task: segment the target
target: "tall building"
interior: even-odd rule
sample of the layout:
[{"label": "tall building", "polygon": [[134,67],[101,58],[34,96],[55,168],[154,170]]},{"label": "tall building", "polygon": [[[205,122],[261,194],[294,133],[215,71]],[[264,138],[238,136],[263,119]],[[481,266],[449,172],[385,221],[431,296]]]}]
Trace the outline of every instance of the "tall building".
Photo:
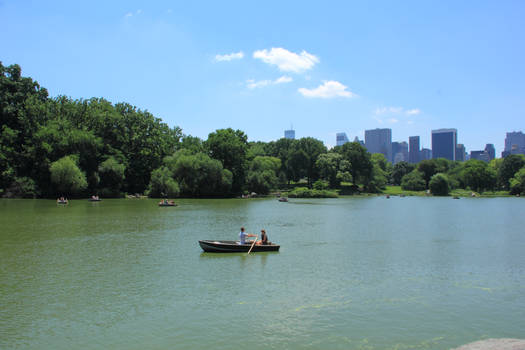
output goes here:
[{"label": "tall building", "polygon": [[349,140],[346,134],[346,133],[342,132],[344,133],[337,133],[336,136],[336,146],[341,146],[345,143],[349,142]]},{"label": "tall building", "polygon": [[404,142],[392,142],[392,157],[393,155],[392,163],[394,164],[398,163],[402,161],[406,161],[407,163],[409,157],[408,146],[407,142],[403,141]]},{"label": "tall building", "polygon": [[287,139],[295,139],[295,130],[291,129],[289,130],[285,130],[284,133],[284,137]]},{"label": "tall building", "polygon": [[525,133],[524,135],[522,131],[518,132],[510,132],[506,133],[505,145],[504,152],[510,152],[507,154],[525,154]]},{"label": "tall building", "polygon": [[462,144],[457,144],[456,149],[455,155],[456,161],[465,161],[466,159],[466,153],[465,146]]},{"label": "tall building", "polygon": [[392,162],[392,134],[391,129],[375,129],[371,130],[365,130],[365,146],[370,153],[380,153],[384,155],[388,162]]},{"label": "tall building", "polygon": [[488,162],[490,161],[490,157],[488,153],[484,150],[479,150],[481,151],[471,151],[470,154],[470,159],[475,159],[483,161]]},{"label": "tall building", "polygon": [[420,154],[420,137],[418,136],[410,136],[409,139],[409,162],[414,164],[419,162]]},{"label": "tall building", "polygon": [[457,129],[438,129],[436,130],[432,130],[432,158],[444,158],[450,160],[455,160],[455,156],[457,143]]},{"label": "tall building", "polygon": [[361,140],[359,140],[357,136],[355,137],[353,142],[357,142],[358,143],[362,146],[365,146],[364,142]]},{"label": "tall building", "polygon": [[489,157],[489,161],[495,158],[495,148],[493,144],[486,144],[485,149],[485,153],[486,151]]},{"label": "tall building", "polygon": [[433,159],[432,158],[432,150],[426,148],[422,148],[420,154],[420,161],[425,160]]}]

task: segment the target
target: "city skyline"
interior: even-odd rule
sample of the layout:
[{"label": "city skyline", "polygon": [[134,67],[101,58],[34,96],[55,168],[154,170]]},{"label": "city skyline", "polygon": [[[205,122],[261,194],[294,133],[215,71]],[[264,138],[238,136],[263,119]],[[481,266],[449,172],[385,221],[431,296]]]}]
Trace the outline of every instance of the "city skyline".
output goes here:
[{"label": "city skyline", "polygon": [[419,135],[421,148],[431,148],[431,130],[452,126],[459,131],[459,141],[468,150],[482,150],[487,142],[495,145],[497,155],[504,149],[505,132],[524,130],[525,88],[522,82],[525,77],[525,48],[521,43],[525,33],[525,3],[520,1],[470,3],[454,2],[350,3],[338,1],[307,6],[297,0],[283,3],[274,1],[250,5],[237,1],[206,4],[190,3],[121,1],[80,3],[49,0],[41,2],[0,1],[0,30],[6,34],[0,59],[4,65],[20,64],[23,75],[31,77],[48,90],[51,96],[65,95],[76,99],[102,97],[114,103],[127,102],[160,118],[172,127],[180,126],[184,133],[204,139],[215,130],[229,127],[245,131],[250,141],[271,141],[282,137],[282,130],[294,124],[297,138],[312,136],[334,147],[336,133],[344,132],[351,138],[364,139],[365,129],[392,128],[392,141],[407,141],[410,136]]}]

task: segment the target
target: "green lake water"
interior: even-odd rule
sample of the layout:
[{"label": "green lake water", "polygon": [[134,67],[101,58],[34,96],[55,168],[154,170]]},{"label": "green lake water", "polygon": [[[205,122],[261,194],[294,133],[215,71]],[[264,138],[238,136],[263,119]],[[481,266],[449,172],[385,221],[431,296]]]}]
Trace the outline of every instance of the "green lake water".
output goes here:
[{"label": "green lake water", "polygon": [[[352,197],[335,199],[294,199],[282,204],[273,198],[259,199],[178,200],[179,207],[158,208],[155,200],[143,199],[104,200],[99,203],[76,200],[63,207],[50,200],[0,200],[0,349],[447,349],[485,338],[502,337],[525,338],[525,200],[521,198],[435,198],[413,197]],[[241,224],[251,233],[265,228],[271,241],[281,244],[280,252],[247,254],[204,254],[197,243],[199,239],[237,239]]]}]

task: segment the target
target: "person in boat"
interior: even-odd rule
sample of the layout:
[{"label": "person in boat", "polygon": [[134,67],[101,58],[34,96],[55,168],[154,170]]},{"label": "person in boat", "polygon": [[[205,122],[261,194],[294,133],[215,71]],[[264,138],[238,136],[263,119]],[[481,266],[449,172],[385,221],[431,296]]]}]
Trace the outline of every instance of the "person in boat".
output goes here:
[{"label": "person in boat", "polygon": [[246,240],[246,237],[257,237],[256,235],[248,233],[245,232],[245,228],[243,227],[241,227],[241,232],[240,230],[239,237],[240,239],[239,244],[252,244],[253,242],[253,240]]},{"label": "person in boat", "polygon": [[263,228],[261,231],[261,240],[256,243],[258,245],[267,245],[269,244],[268,239],[268,237],[265,230]]}]

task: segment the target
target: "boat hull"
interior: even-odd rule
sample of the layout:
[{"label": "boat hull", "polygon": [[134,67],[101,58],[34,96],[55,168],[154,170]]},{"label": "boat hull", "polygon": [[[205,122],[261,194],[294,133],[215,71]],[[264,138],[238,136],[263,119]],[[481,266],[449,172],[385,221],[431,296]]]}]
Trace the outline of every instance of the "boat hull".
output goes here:
[{"label": "boat hull", "polygon": [[[239,253],[248,252],[253,244],[239,244],[235,241],[228,241],[206,240],[199,240],[199,244],[205,252],[224,253]],[[278,251],[281,246],[273,243],[266,245],[254,245],[251,251],[252,252]]]}]

